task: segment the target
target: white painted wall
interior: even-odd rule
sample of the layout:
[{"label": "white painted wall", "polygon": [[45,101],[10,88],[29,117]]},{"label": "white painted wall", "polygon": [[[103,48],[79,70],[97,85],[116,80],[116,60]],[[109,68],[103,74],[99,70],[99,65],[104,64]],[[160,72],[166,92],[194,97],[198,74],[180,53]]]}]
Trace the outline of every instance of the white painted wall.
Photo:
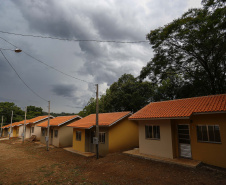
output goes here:
[{"label": "white painted wall", "polygon": [[[169,158],[173,158],[172,136],[171,129],[171,124],[170,120],[147,120],[143,121],[139,121],[139,149],[140,153],[152,155],[162,157]],[[145,138],[145,125],[149,125],[147,124],[154,125],[159,125],[160,127],[160,140],[148,139]]]}]

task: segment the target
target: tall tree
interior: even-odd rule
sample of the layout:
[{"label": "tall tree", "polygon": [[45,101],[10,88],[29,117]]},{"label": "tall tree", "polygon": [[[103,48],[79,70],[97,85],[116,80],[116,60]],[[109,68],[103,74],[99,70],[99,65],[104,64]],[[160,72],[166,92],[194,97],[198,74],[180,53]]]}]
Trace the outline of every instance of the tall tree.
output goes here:
[{"label": "tall tree", "polygon": [[38,116],[42,116],[43,114],[43,109],[41,107],[37,107],[33,106],[29,105],[31,106],[27,106],[27,119],[30,119]]},{"label": "tall tree", "polygon": [[[147,82],[141,82],[131,74],[124,74],[119,78],[117,82],[115,82],[111,85],[109,89],[106,90],[106,94],[101,96],[99,100],[99,113],[110,112],[127,111],[131,111],[135,112],[140,109],[144,106],[148,104],[151,100],[153,93],[153,87],[151,83]],[[81,116],[86,116],[90,114],[95,113],[96,109],[96,100],[93,98],[91,98],[87,105],[79,114]]]},{"label": "tall tree", "polygon": [[9,124],[11,121],[11,116],[13,110],[13,122],[15,122],[23,120],[24,111],[22,111],[20,107],[17,107],[14,103],[8,102],[0,102],[0,115],[3,115],[4,117],[4,125],[7,124]]},{"label": "tall tree", "polygon": [[[194,95],[203,95],[225,93],[226,91],[226,11],[225,0],[202,0],[203,8],[199,9],[191,9],[185,13],[181,17],[166,25],[150,32],[147,36],[147,38],[150,42],[154,51],[154,56],[148,64],[142,70],[140,74],[140,79],[144,80],[147,76],[154,83],[160,84],[165,80],[170,79],[174,79],[175,75],[179,75],[183,79],[184,83],[191,91]],[[184,96],[190,96],[188,93]],[[178,95],[184,97],[183,94]]]}]

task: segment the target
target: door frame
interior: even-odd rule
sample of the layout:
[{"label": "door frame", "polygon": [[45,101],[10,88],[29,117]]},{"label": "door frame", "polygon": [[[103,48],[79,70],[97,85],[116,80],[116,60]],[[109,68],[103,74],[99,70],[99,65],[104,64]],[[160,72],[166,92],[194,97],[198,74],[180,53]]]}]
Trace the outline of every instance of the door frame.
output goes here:
[{"label": "door frame", "polygon": [[[192,158],[192,154],[191,139],[191,135],[190,126],[192,126],[188,123],[184,123],[184,124],[182,122],[181,124],[177,124],[177,136],[178,146],[178,150],[179,158],[193,159]],[[179,139],[178,127],[179,125],[187,125],[188,127],[189,132],[190,144],[190,149],[191,157],[185,157],[181,156],[181,151]]]}]

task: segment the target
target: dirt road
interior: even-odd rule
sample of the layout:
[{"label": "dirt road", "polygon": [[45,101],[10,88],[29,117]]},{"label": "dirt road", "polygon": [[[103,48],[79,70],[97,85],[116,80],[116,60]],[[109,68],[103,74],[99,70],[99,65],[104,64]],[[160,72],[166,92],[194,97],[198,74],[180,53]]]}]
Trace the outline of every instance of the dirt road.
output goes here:
[{"label": "dirt road", "polygon": [[46,151],[44,146],[29,142],[21,143],[21,141],[15,139],[8,141],[0,141],[0,184],[80,184],[226,184],[226,171],[211,168],[204,166],[199,167],[195,169],[169,164],[131,157],[121,153],[116,153],[108,155],[106,157],[96,160],[95,157],[87,158],[64,150],[60,148],[50,148],[50,151]]}]

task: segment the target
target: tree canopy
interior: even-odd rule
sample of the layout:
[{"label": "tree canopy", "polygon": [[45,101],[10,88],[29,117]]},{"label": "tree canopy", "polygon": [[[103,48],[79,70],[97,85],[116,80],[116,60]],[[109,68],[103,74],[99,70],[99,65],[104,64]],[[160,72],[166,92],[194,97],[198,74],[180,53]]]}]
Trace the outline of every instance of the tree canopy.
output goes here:
[{"label": "tree canopy", "polygon": [[[11,123],[11,118],[12,112],[13,110],[13,122],[16,122],[24,120],[25,113],[24,110],[23,110],[12,102],[0,102],[0,115],[4,116],[3,117],[3,121],[4,125]],[[30,119],[39,116],[43,115],[43,111],[41,107],[29,106],[27,106],[27,119]]]},{"label": "tree canopy", "polygon": [[[150,102],[153,94],[153,87],[151,83],[147,82],[141,82],[131,74],[124,74],[119,78],[117,82],[115,82],[106,90],[106,94],[102,95],[100,99],[99,100],[99,111],[100,113],[109,112],[130,111],[135,112],[137,111]],[[96,112],[96,100],[92,97],[85,107],[78,115],[83,116],[83,117]]]},{"label": "tree canopy", "polygon": [[185,13],[179,18],[164,26],[154,30],[147,34],[147,38],[150,42],[154,51],[154,56],[142,70],[140,74],[141,81],[147,77],[151,80],[151,82],[156,84],[160,87],[165,86],[161,83],[173,83],[179,79],[180,79],[180,87],[174,86],[171,87],[171,91],[176,91],[174,99],[180,97],[180,98],[194,96],[225,93],[226,91],[226,13],[225,0],[202,0],[203,8],[199,9],[191,9]]}]

